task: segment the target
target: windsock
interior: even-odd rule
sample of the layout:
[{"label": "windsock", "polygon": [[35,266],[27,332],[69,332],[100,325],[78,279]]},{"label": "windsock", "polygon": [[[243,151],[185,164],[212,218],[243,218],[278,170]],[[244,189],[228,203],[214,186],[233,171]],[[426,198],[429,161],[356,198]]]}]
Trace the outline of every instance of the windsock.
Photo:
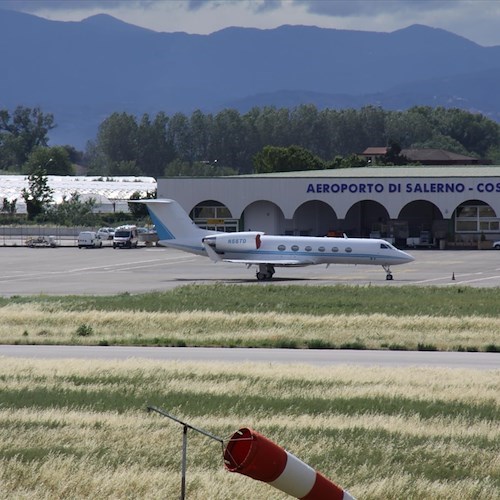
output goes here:
[{"label": "windsock", "polygon": [[233,433],[224,450],[224,462],[227,470],[245,475],[257,480],[265,482],[298,499],[311,500],[355,500],[352,496],[296,457],[262,435],[249,428],[243,428]]}]

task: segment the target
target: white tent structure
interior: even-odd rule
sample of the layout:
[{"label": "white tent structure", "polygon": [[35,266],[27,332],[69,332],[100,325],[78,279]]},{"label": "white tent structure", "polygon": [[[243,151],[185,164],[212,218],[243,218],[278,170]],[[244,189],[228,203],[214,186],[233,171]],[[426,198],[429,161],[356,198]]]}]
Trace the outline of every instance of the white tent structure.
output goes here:
[{"label": "white tent structure", "polygon": [[[55,203],[61,203],[64,198],[69,199],[75,192],[80,195],[82,201],[93,197],[96,201],[95,212],[111,212],[128,211],[128,201],[134,192],[139,192],[143,196],[157,189],[157,181],[152,177],[116,176],[111,177],[87,176],[60,176],[48,175],[48,185],[54,192],[53,197]],[[26,206],[22,194],[22,190],[28,187],[28,176],[20,175],[1,175],[0,180],[0,204],[4,198],[11,202],[16,200],[17,213],[26,213]]]}]

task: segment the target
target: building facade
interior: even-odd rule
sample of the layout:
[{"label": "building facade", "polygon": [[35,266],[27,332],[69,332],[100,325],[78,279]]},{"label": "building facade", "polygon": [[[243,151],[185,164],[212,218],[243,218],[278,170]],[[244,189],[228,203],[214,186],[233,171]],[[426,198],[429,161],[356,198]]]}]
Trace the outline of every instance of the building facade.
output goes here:
[{"label": "building facade", "polygon": [[500,240],[500,166],[455,167],[373,167],[210,178],[158,178],[158,198],[175,198],[200,226],[224,231],[261,230],[271,234],[320,235],[344,233],[351,237],[383,237],[401,246],[436,245],[442,240],[453,246],[469,246],[481,240]]}]

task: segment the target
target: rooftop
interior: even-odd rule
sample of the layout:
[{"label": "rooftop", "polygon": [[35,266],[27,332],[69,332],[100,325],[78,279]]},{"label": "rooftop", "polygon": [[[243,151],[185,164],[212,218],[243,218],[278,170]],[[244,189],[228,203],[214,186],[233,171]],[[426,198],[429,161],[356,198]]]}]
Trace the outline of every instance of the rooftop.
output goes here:
[{"label": "rooftop", "polygon": [[431,166],[371,167],[302,171],[290,172],[282,172],[263,174],[251,174],[227,177],[234,179],[235,177],[240,178],[333,178],[382,178],[386,177],[393,178],[418,178],[433,177],[437,178],[450,177],[500,177],[500,165],[488,166]]},{"label": "rooftop", "polygon": [[[129,200],[131,195],[137,191],[144,195],[156,189],[156,180],[152,177],[114,176],[107,177],[99,176],[60,176],[48,175],[48,186],[54,190],[53,198],[56,203],[60,203],[64,197],[69,198],[76,191],[83,200],[90,198],[96,199],[97,205],[105,205],[112,204],[116,210],[121,210],[123,204],[123,209],[128,210],[127,202],[123,200]],[[21,213],[25,211],[25,205],[22,193],[23,188],[28,188],[28,175],[1,175],[0,180],[0,202],[5,198],[9,201],[16,199],[17,210]]]}]

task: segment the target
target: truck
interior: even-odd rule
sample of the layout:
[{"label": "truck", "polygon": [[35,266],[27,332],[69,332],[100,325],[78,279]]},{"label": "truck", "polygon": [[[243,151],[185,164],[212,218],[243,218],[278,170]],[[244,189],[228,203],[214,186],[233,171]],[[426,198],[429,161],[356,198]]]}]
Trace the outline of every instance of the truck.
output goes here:
[{"label": "truck", "polygon": [[98,234],[94,231],[81,231],[78,236],[78,248],[80,249],[84,247],[87,248],[101,248],[103,244],[101,239]]},{"label": "truck", "polygon": [[138,234],[137,227],[133,225],[125,225],[116,228],[113,238],[113,248],[136,248],[138,245]]}]

